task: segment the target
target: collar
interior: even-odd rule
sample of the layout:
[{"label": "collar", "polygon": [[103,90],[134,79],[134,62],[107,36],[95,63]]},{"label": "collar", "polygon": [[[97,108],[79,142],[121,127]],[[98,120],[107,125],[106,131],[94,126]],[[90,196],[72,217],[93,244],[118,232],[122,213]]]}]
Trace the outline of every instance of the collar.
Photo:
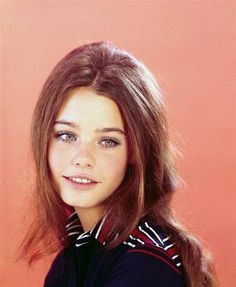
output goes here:
[{"label": "collar", "polygon": [[75,243],[76,247],[78,247],[84,245],[88,243],[92,240],[94,239],[96,240],[103,245],[106,245],[105,239],[109,229],[108,223],[106,221],[107,214],[103,216],[95,226],[90,230],[86,232],[84,232],[78,216],[75,210],[70,216],[68,219],[66,227],[67,235],[70,239],[76,238],[75,239]]},{"label": "collar", "polygon": [[[109,221],[108,223],[106,219],[108,214],[107,212],[92,229],[86,232],[84,232],[78,216],[75,210],[68,219],[66,227],[67,236],[75,242],[75,246],[79,247],[88,243],[94,240],[105,246],[107,242],[105,242],[110,226]],[[143,218],[141,218],[137,226],[133,231],[127,240],[123,242],[125,244],[135,248],[138,242],[142,244],[153,245],[157,246],[161,248],[167,248],[169,244],[166,244],[167,237],[161,228],[154,225],[148,222]],[[118,236],[118,234],[115,235]]]},{"label": "collar", "polygon": [[[143,218],[141,218],[137,226],[129,236],[123,243],[125,245],[130,247],[128,248],[135,248],[141,246],[152,247],[152,255],[156,258],[156,251],[159,258],[160,256],[160,249],[162,255],[164,251],[172,259],[177,268],[180,268],[181,264],[180,258],[178,254],[176,249],[175,242],[172,243],[171,236],[167,234],[162,228],[147,221]],[[110,228],[110,224],[106,220],[108,213],[105,214],[96,225],[94,228],[87,232],[83,232],[83,229],[76,211],[69,216],[66,227],[67,235],[70,239],[74,238],[76,247],[81,247],[79,246],[85,245],[93,240],[95,240],[101,244],[106,245],[105,239],[107,235]],[[145,253],[147,251],[141,251]],[[118,236],[118,234],[115,235]]]}]

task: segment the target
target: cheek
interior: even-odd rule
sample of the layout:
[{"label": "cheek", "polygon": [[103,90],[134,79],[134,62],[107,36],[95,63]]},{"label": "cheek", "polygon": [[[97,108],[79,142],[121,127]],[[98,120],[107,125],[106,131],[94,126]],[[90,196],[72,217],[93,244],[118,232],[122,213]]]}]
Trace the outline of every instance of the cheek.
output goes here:
[{"label": "cheek", "polygon": [[112,156],[107,156],[104,158],[100,160],[100,167],[103,171],[104,175],[106,175],[111,178],[109,179],[117,180],[121,180],[125,174],[127,166],[127,152],[125,151]]}]

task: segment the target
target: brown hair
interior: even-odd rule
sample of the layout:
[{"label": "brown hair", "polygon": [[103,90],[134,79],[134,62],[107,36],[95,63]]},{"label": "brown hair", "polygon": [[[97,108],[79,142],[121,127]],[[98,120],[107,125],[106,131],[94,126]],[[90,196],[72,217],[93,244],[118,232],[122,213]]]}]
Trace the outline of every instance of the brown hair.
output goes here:
[{"label": "brown hair", "polygon": [[[173,158],[173,151],[169,138],[164,106],[159,88],[153,76],[143,64],[126,51],[119,49],[109,42],[99,42],[85,45],[73,50],[62,59],[54,68],[44,85],[34,112],[32,128],[32,146],[36,171],[36,189],[37,215],[21,248],[23,257],[30,263],[43,256],[68,245],[65,229],[65,224],[71,208],[62,201],[51,182],[47,156],[48,143],[56,116],[68,92],[75,88],[82,86],[89,87],[99,94],[104,95],[112,99],[117,103],[124,120],[129,143],[129,147],[133,160],[128,166],[126,174],[121,185],[106,202],[109,217],[108,220],[112,221],[112,227],[107,238],[108,248],[115,247],[126,239],[141,217],[145,216],[171,234],[172,238],[175,242],[182,259],[187,286],[195,287],[210,286],[216,286],[214,270],[211,260],[205,253],[198,242],[176,219],[170,207],[171,198],[176,188],[178,177],[174,167]],[[118,232],[119,236],[114,240],[114,235]]]}]

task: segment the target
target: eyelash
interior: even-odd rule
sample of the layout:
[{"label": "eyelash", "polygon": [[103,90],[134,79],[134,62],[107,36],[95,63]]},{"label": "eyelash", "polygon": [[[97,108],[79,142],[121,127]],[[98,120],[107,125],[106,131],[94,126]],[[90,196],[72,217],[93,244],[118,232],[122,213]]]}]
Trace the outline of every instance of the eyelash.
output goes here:
[{"label": "eyelash", "polygon": [[[73,133],[64,131],[60,131],[62,132],[58,132],[55,134],[55,138],[62,142],[69,143],[70,143],[77,140],[77,137]],[[120,142],[117,140],[113,138],[109,137],[106,137],[99,140],[99,143],[106,142],[110,142],[110,144],[106,145],[107,144],[102,144],[103,147],[107,149],[116,147],[116,146],[120,145]],[[71,138],[69,139],[68,140],[68,135]],[[62,137],[65,136],[66,136],[66,139]],[[72,138],[74,139],[71,139]]]},{"label": "eyelash", "polygon": [[103,142],[110,142],[110,144],[106,145],[107,144],[103,145],[104,147],[105,148],[113,148],[121,144],[118,142],[118,141],[111,138],[104,138],[99,141],[100,143]]},{"label": "eyelash", "polygon": [[[71,143],[69,142],[76,141],[76,137],[73,133],[62,131],[61,132],[57,132],[55,135],[55,136],[59,141],[66,142]],[[68,136],[75,138],[72,140],[68,140]],[[63,136],[66,136],[66,139],[63,138]]]}]

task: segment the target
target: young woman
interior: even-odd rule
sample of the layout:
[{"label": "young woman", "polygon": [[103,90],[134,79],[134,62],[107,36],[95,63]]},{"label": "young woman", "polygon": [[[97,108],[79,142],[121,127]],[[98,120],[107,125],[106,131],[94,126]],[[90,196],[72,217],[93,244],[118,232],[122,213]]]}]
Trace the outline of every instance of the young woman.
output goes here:
[{"label": "young woman", "polygon": [[99,42],[85,45],[73,50],[58,63],[49,76],[43,88],[34,112],[32,128],[32,145],[36,171],[36,190],[37,214],[22,246],[22,255],[31,263],[46,254],[59,251],[45,279],[45,287],[63,286],[106,287],[156,286],[177,287],[188,286],[193,287],[216,286],[214,269],[210,260],[194,237],[186,231],[175,218],[170,207],[171,198],[176,188],[178,180],[173,161],[173,150],[170,143],[164,108],[160,91],[154,78],[144,65],[127,52],[119,49],[109,42]]}]

